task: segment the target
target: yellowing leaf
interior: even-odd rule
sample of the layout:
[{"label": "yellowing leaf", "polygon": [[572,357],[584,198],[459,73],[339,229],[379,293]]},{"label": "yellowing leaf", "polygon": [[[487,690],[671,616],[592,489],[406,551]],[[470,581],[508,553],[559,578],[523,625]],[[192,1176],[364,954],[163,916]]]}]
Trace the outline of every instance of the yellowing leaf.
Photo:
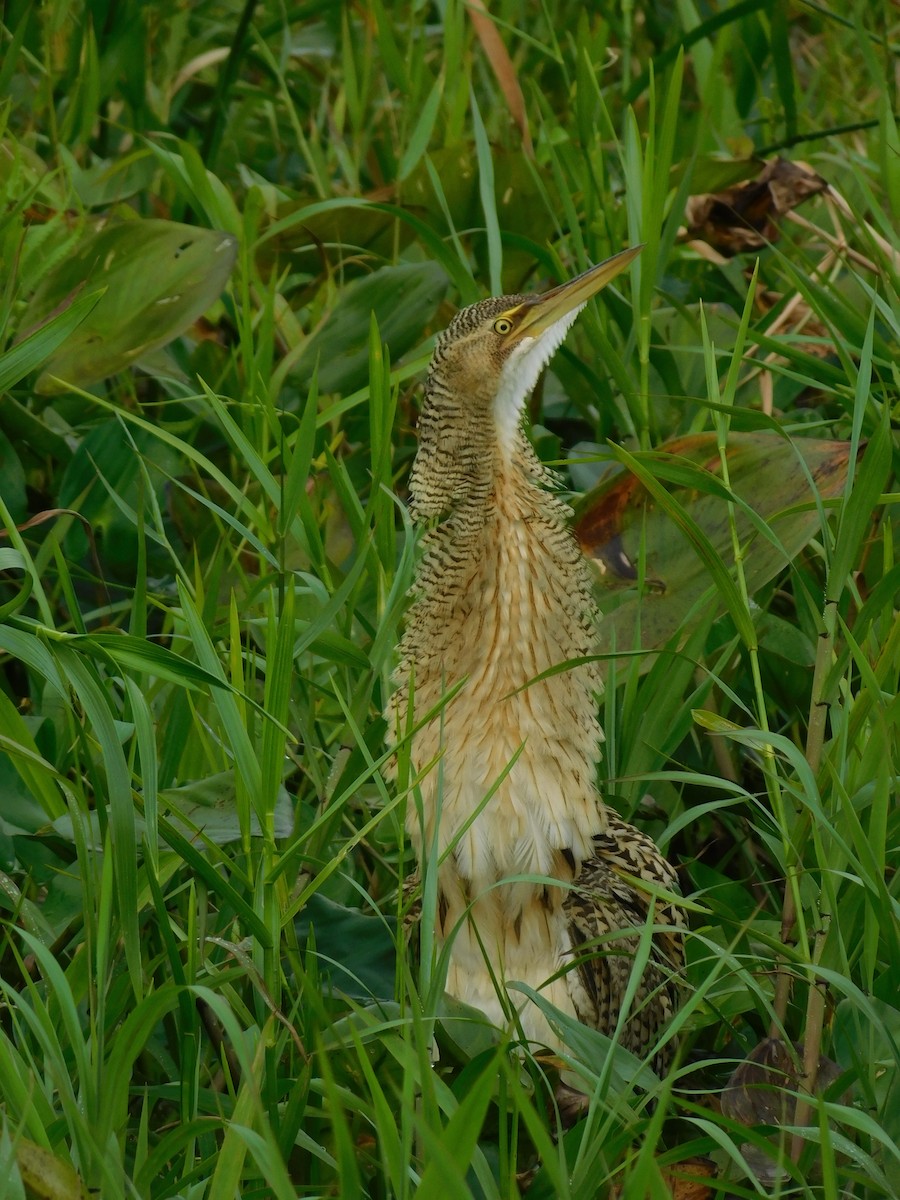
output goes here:
[{"label": "yellowing leaf", "polygon": [[50,1151],[22,1137],[16,1144],[16,1160],[22,1180],[28,1195],[36,1200],[86,1200],[88,1193],[75,1169]]},{"label": "yellowing leaf", "polygon": [[371,314],[375,314],[381,339],[388,344],[393,362],[417,343],[446,291],[448,279],[443,269],[435,262],[388,265],[347,286],[329,319],[310,339],[300,355],[295,370],[298,381],[307,385],[317,364],[319,393],[340,392],[349,393],[364,385],[368,377]]}]

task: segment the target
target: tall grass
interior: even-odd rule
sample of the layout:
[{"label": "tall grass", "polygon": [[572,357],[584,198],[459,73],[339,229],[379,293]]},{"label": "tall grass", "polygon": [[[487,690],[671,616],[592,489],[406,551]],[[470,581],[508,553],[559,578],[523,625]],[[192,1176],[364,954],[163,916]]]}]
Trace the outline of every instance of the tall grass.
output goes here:
[{"label": "tall grass", "polygon": [[[696,1157],[713,1160],[718,1195],[895,1197],[900,1191],[897,618],[897,214],[900,186],[892,63],[900,33],[891,5],[625,5],[602,15],[575,3],[490,6],[499,41],[480,34],[463,4],[141,4],[9,3],[2,31],[0,463],[0,1155],[11,1195],[367,1197],[662,1197]],[[613,805],[650,831],[677,865],[692,918],[676,1068],[661,1082],[596,1032],[563,1023],[567,1052],[590,1092],[584,1116],[566,1130],[554,1105],[560,1062],[526,1050],[444,996],[426,918],[417,954],[407,954],[404,811],[417,789],[402,745],[397,784],[386,784],[383,711],[417,543],[401,499],[414,447],[416,389],[435,335],[458,306],[496,289],[539,288],[635,241],[646,245],[629,276],[584,315],[538,391],[531,413],[535,446],[580,492],[628,469],[651,499],[618,533],[638,578],[602,582],[608,614],[602,784]],[[105,294],[101,269],[34,329],[28,302],[105,215],[174,220],[235,235],[240,247],[227,290],[169,345],[106,380],[79,375],[48,395],[41,381]],[[776,221],[778,240],[756,254],[715,260],[683,235],[687,198],[757,174],[759,149],[805,159],[834,189]],[[811,1082],[820,1051],[840,1067],[839,1083],[791,1098],[780,1129],[741,1126],[719,1103],[728,1075],[767,1034],[802,1043],[796,1077]],[[759,451],[739,481],[734,458],[745,430],[764,431],[791,459]],[[135,257],[135,293],[152,288],[164,264]],[[122,332],[114,319],[95,331],[100,369]],[[678,434],[711,454],[673,459],[659,448]],[[530,138],[508,108],[518,86]],[[117,294],[123,327],[138,298]],[[675,581],[699,576],[691,601]]]}]

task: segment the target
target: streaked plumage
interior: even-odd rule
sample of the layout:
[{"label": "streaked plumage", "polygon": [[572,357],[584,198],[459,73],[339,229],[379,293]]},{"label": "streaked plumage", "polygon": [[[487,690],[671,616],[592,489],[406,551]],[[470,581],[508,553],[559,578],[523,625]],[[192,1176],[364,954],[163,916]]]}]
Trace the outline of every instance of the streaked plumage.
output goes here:
[{"label": "streaked plumage", "polygon": [[[678,973],[683,965],[684,913],[677,904],[630,882],[636,878],[654,889],[677,894],[679,890],[676,873],[649,837],[608,810],[606,830],[594,839],[594,856],[584,863],[575,888],[566,895],[564,907],[579,974],[580,992],[570,976],[570,992],[577,1017],[586,1024],[610,1033],[616,1028],[643,926],[648,922],[652,903],[652,926],[660,930],[653,937],[650,956],[619,1042],[640,1057],[657,1042],[660,1032],[677,1010],[679,997]],[[669,1042],[655,1055],[653,1065],[660,1075],[666,1070],[675,1044]]]},{"label": "streaked plumage", "polygon": [[[428,377],[410,488],[413,517],[431,523],[413,592],[388,719],[394,739],[434,709],[436,715],[412,737],[412,764],[420,780],[421,812],[410,802],[406,824],[420,859],[435,846],[440,858],[438,940],[453,938],[446,990],[504,1024],[510,1009],[502,980],[520,980],[542,991],[556,1006],[605,1031],[613,1031],[650,896],[625,875],[672,892],[675,874],[649,838],[604,809],[595,781],[602,734],[597,716],[598,672],[589,658],[597,653],[597,613],[589,570],[568,528],[569,508],[552,490],[554,480],[540,463],[521,429],[524,401],[586,300],[635,256],[630,250],[542,297],[513,296],[490,299],[460,312],[437,342]],[[652,923],[673,928],[657,937],[623,1041],[638,1053],[649,1047],[676,1002],[670,975],[681,963],[680,910],[657,899]],[[526,1036],[552,1046],[556,1040],[538,1008],[514,998]],[[551,877],[563,886],[509,879],[524,875]],[[538,680],[542,673],[574,661],[576,665]],[[461,690],[441,707],[442,698],[458,684]],[[603,936],[612,931],[624,931],[612,943]]]}]

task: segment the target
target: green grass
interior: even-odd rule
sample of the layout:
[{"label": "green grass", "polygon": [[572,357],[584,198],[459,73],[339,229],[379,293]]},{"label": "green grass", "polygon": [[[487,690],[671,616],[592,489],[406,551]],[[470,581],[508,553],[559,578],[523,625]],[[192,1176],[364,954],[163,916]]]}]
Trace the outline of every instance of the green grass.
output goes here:
[{"label": "green grass", "polygon": [[[894,74],[900,23],[891,4],[661,4],[489,6],[512,65],[490,60],[462,3],[148,4],[8,3],[0,57],[0,385],[0,1153],[7,1195],[125,1197],[517,1197],[529,1176],[531,1197],[667,1196],[661,1173],[696,1155],[716,1162],[715,1195],[878,1198],[900,1194],[900,966],[897,541],[900,147]],[[532,403],[533,440],[579,492],[608,484],[615,465],[635,472],[654,502],[633,510],[620,535],[639,578],[603,581],[607,645],[602,784],[616,806],[659,840],[678,867],[692,920],[678,1060],[670,1079],[655,1082],[592,1030],[563,1028],[591,1097],[585,1117],[564,1133],[552,1107],[556,1064],[525,1053],[444,998],[426,922],[418,956],[404,952],[405,807],[416,795],[401,746],[399,783],[386,783],[383,710],[417,547],[402,501],[414,444],[417,389],[433,340],[458,306],[495,290],[540,289],[636,241],[646,246],[629,273],[584,314]],[[687,198],[757,172],[741,160],[778,151],[819,171],[840,198],[811,198],[760,253],[712,263],[680,236]],[[771,1030],[829,1056],[843,1075],[776,1130],[739,1127],[718,1105],[730,1072]],[[238,256],[221,297],[210,240],[190,260],[181,231],[150,247],[151,217],[232,234]],[[76,254],[105,215],[131,219],[135,244],[85,278]],[[535,151],[529,156],[506,99],[516,78]],[[120,356],[159,339],[165,319],[168,342],[123,371]],[[764,1188],[746,1171],[747,1155],[779,1176]],[[184,321],[154,302],[179,291]],[[771,455],[740,440],[749,431],[770,438]],[[690,439],[675,459],[658,450],[676,435]],[[93,369],[72,366],[72,338],[83,348]]]}]

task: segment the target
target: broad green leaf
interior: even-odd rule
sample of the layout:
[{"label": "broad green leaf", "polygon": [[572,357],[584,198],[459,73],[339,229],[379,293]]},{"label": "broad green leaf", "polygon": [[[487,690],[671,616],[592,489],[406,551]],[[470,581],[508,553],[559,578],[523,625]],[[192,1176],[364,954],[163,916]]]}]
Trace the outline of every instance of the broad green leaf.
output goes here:
[{"label": "broad green leaf", "polygon": [[[468,294],[474,286],[471,271],[430,224],[405,207],[379,202],[345,198],[340,198],[320,202],[295,209],[272,225],[260,236],[257,247],[264,260],[267,249],[271,244],[281,244],[283,239],[291,238],[288,244],[292,249],[296,239],[303,245],[309,238],[308,230],[316,225],[320,217],[337,218],[343,212],[356,228],[357,218],[366,223],[369,212],[385,213],[393,222],[399,222],[399,227],[385,251],[393,256],[398,246],[404,246],[410,230],[416,235],[433,261],[440,264],[454,281],[461,294]],[[321,238],[317,229],[315,237],[321,240],[333,240],[343,246],[357,246],[357,237],[327,239]]]},{"label": "broad green leaf", "polygon": [[359,1000],[390,1000],[394,997],[396,970],[396,937],[393,920],[364,915],[357,908],[347,908],[319,894],[313,894],[293,924],[299,945],[304,946],[308,943],[310,931],[314,932],[320,977],[333,989]]},{"label": "broad green leaf", "polygon": [[628,1050],[618,1044],[605,1034],[583,1024],[574,1017],[557,1008],[539,992],[521,982],[509,983],[510,989],[526,995],[539,1008],[561,1040],[579,1061],[587,1066],[594,1074],[599,1074],[605,1061],[611,1059],[610,1065],[612,1076],[621,1088],[626,1089],[636,1086],[651,1092],[659,1083],[653,1070]]},{"label": "broad green leaf", "polygon": [[327,1028],[322,1031],[321,1048],[329,1052],[353,1042],[359,1045],[384,1044],[386,1034],[395,1029],[402,1027],[405,1021],[403,1007],[397,1002],[385,999],[358,1006],[353,1006],[345,1016],[330,1022]]},{"label": "broad green leaf", "polygon": [[496,1047],[502,1035],[496,1026],[491,1023],[482,1011],[444,992],[438,1003],[437,1014],[439,1018],[442,1051],[449,1051],[460,1061],[465,1063]]},{"label": "broad green leaf", "polygon": [[77,251],[47,275],[32,298],[23,319],[23,328],[37,327],[81,290],[90,293],[105,287],[105,293],[93,309],[52,356],[36,383],[38,393],[53,394],[71,385],[82,387],[130,366],[143,355],[171,341],[190,326],[219,296],[233,268],[237,251],[237,240],[225,233],[156,219],[128,221],[108,226],[88,237]]},{"label": "broad green leaf", "polygon": [[0,425],[14,443],[21,442],[42,454],[53,456],[62,466],[72,458],[72,449],[64,434],[51,426],[52,422],[65,425],[54,410],[49,408],[43,413],[36,414],[10,394],[4,396],[0,408]]},{"label": "broad green leaf", "polygon": [[[241,840],[241,833],[237,804],[235,775],[233,771],[226,771],[173,788],[159,791],[159,801],[169,809],[169,819],[177,829],[200,844],[201,840],[194,835],[199,831],[211,842],[221,845]],[[283,785],[278,790],[273,817],[274,837],[285,838],[291,835],[294,824],[292,800]],[[251,835],[261,836],[262,832],[256,813],[251,813]]]},{"label": "broad green leaf", "polygon": [[368,378],[370,325],[374,311],[382,338],[390,347],[391,360],[395,361],[418,342],[445,293],[448,283],[444,270],[435,263],[416,263],[385,267],[349,285],[328,320],[309,340],[298,360],[295,373],[302,387],[308,386],[318,363],[318,387],[320,393],[340,392],[347,393],[363,386]]},{"label": "broad green leaf", "polygon": [[60,145],[59,154],[69,180],[84,207],[98,211],[115,204],[120,204],[129,197],[151,188],[157,164],[149,149],[141,148],[121,157],[117,156],[107,159],[91,159],[89,166],[82,166],[66,146]]},{"label": "broad green leaf", "polygon": [[0,357],[0,392],[7,391],[33,370],[40,366],[63,345],[77,335],[81,327],[103,298],[104,292],[102,286],[89,289],[86,295],[64,297],[51,313],[45,314],[34,329],[31,308],[25,315],[26,334],[9,350]]},{"label": "broad green leaf", "polygon": [[[307,269],[317,270],[321,244],[341,246],[345,252],[364,250],[374,258],[387,259],[414,239],[413,229],[386,205],[368,204],[364,201],[355,201],[350,208],[347,202],[326,202],[310,215],[308,204],[298,211],[296,203],[281,206],[279,210],[282,219],[274,229],[269,229],[258,247],[258,258],[261,268],[275,270],[289,257]],[[301,223],[295,224],[293,218],[302,214]]]},{"label": "broad green leaf", "polygon": [[[599,590],[604,617],[601,630],[603,648],[634,649],[636,629],[640,628],[640,646],[646,650],[662,647],[677,631],[684,633],[708,608],[708,603],[695,607],[713,583],[700,557],[663,508],[651,498],[635,476],[622,472],[610,476],[579,503],[575,530],[584,551],[600,568]],[[821,500],[841,493],[849,465],[849,443],[799,439],[790,442],[770,433],[731,433],[727,450],[732,489],[738,503],[736,522],[745,553],[744,570],[751,595],[787,566],[820,529],[820,517],[798,456],[804,461]],[[659,451],[675,458],[662,460],[660,476],[678,481],[672,491],[728,569],[732,555],[727,504],[720,474],[715,434],[709,433],[677,438],[661,446]],[[638,568],[644,544],[645,594],[637,595]],[[721,600],[710,600],[721,610]]]},{"label": "broad green leaf", "polygon": [[[715,193],[757,176],[765,164],[763,160],[754,157],[740,158],[724,157],[712,154],[699,156],[693,164],[692,171],[692,193],[697,194]],[[671,167],[672,182],[680,181],[691,167],[691,160],[687,159]]]},{"label": "broad green leaf", "polygon": [[788,663],[795,664],[805,670],[813,670],[815,663],[815,649],[814,640],[797,627],[796,622],[785,620],[770,612],[766,612],[757,620],[757,635],[760,648],[768,654],[777,655]]}]

